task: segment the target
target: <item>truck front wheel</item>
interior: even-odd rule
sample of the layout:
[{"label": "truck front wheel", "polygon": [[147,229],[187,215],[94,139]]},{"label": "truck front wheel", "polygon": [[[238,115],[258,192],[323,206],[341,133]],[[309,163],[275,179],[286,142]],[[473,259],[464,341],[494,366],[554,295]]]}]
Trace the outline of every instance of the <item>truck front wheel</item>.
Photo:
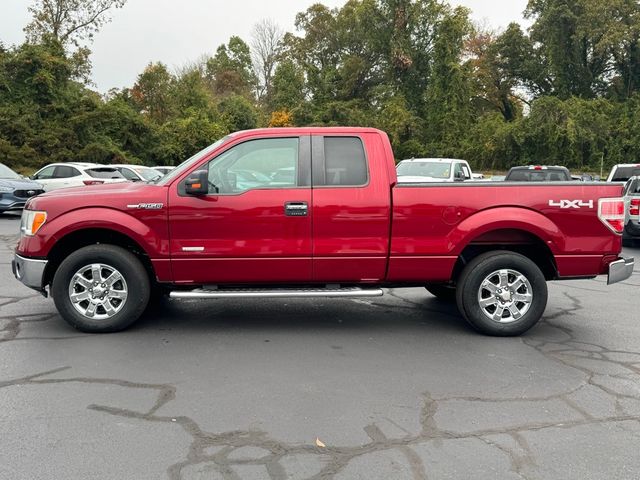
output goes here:
[{"label": "truck front wheel", "polygon": [[150,290],[150,282],[144,266],[136,256],[121,247],[101,244],[84,247],[69,255],[59,266],[54,276],[51,289],[52,296],[59,312],[68,323],[80,331],[91,333],[102,333],[119,331],[125,329],[138,319],[145,309],[149,300]]},{"label": "truck front wheel", "polygon": [[456,301],[460,312],[475,329],[487,335],[498,336],[517,336],[532,328],[542,316],[546,307],[548,295],[546,279],[537,265],[525,256],[512,252],[496,251],[480,255],[471,261],[462,272],[457,284]]}]

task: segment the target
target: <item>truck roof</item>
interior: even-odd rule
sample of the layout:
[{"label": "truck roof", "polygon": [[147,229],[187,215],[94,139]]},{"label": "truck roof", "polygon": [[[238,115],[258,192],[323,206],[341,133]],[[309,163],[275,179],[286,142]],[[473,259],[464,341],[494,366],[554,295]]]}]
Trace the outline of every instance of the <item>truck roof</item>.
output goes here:
[{"label": "truck roof", "polygon": [[290,134],[294,135],[309,134],[346,134],[369,133],[377,133],[386,135],[386,133],[381,130],[369,127],[277,127],[273,128],[263,128],[239,131],[231,134],[230,137],[240,137],[251,134],[252,135],[258,134],[273,135]]}]

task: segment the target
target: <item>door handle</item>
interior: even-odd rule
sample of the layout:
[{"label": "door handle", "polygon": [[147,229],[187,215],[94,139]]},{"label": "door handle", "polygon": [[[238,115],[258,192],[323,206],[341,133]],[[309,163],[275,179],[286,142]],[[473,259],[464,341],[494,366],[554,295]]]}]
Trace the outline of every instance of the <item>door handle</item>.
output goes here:
[{"label": "door handle", "polygon": [[308,212],[308,207],[307,202],[286,202],[284,206],[284,211],[286,216],[307,216]]}]

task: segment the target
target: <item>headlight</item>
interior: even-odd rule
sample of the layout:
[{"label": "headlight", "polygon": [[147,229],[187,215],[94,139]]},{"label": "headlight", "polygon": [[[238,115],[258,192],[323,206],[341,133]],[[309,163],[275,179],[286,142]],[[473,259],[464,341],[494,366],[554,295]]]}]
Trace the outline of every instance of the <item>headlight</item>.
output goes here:
[{"label": "headlight", "polygon": [[35,235],[45,222],[47,217],[46,212],[40,211],[24,210],[21,219],[21,233],[24,235],[31,236]]},{"label": "headlight", "polygon": [[0,193],[10,193],[14,191],[14,188],[6,186],[0,186]]}]

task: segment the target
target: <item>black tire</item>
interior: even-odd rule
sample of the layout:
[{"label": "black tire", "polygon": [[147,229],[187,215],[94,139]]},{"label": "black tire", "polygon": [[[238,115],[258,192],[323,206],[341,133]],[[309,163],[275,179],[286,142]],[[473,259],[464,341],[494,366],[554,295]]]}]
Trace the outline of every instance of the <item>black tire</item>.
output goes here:
[{"label": "black tire", "polygon": [[[457,283],[456,302],[461,313],[472,327],[483,334],[493,336],[519,336],[537,324],[543,314],[547,304],[548,294],[545,276],[537,265],[525,256],[513,252],[495,251],[480,255],[472,260],[463,270]],[[513,270],[524,276],[529,283],[524,289],[531,289],[532,298],[528,309],[521,317],[507,323],[501,323],[488,317],[481,308],[478,296],[482,284],[491,274],[500,270]],[[516,305],[524,306],[523,302]]]},{"label": "black tire", "polygon": [[[92,245],[80,249],[68,256],[60,265],[55,273],[51,288],[51,293],[57,308],[63,319],[78,330],[89,333],[104,333],[120,331],[128,327],[137,320],[144,311],[148,303],[150,295],[150,283],[148,275],[143,265],[137,257],[121,247],[110,245]],[[102,264],[112,267],[118,271],[125,280],[127,289],[127,296],[120,308],[113,316],[99,320],[90,318],[77,311],[70,298],[69,290],[72,279],[79,270],[91,264]]]},{"label": "black tire", "polygon": [[448,285],[440,284],[432,284],[425,287],[427,291],[433,295],[439,300],[445,302],[451,303],[456,301],[456,287]]}]

